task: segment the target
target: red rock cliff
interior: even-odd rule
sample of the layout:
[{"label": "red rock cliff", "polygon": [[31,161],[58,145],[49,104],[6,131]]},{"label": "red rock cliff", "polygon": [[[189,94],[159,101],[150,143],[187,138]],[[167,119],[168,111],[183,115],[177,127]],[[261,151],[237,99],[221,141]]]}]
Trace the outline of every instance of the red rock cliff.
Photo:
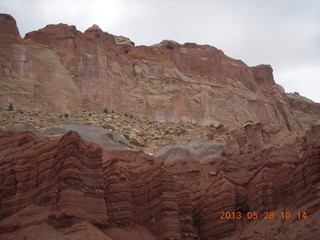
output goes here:
[{"label": "red rock cliff", "polygon": [[[239,147],[234,148],[232,153],[226,150],[230,147],[216,144],[206,149],[199,150],[204,143],[195,141],[199,155],[178,148],[173,148],[157,161],[142,152],[99,147],[82,139],[77,132],[69,131],[61,137],[38,136],[30,132],[0,132],[0,239],[17,239],[52,238],[61,240],[92,239],[108,240],[113,239],[184,239],[188,240],[201,239],[258,239],[262,236],[268,239],[319,239],[320,235],[318,226],[320,210],[319,182],[320,144],[319,139],[320,125],[315,126],[301,138],[292,138],[281,143],[260,146],[260,142],[269,143],[275,139],[263,134],[259,125],[248,125],[246,128],[225,136],[233,137],[238,141]],[[244,218],[221,218],[221,212],[240,212]],[[292,217],[285,219],[281,217],[281,212],[289,212]],[[248,219],[253,212],[259,213],[259,219]],[[298,212],[307,214],[306,218],[297,217]],[[209,156],[204,160],[199,160],[200,155]],[[251,140],[250,136],[258,136],[255,142]],[[224,147],[227,154],[221,154]],[[266,217],[266,212],[274,214]]]},{"label": "red rock cliff", "polygon": [[[292,103],[274,82],[271,66],[263,65],[251,68],[241,61],[226,56],[222,51],[210,46],[191,43],[179,44],[172,41],[165,41],[149,47],[145,46],[135,47],[131,41],[122,37],[115,37],[94,26],[83,33],[66,24],[49,25],[42,29],[27,34],[25,38],[21,39],[13,18],[8,15],[1,15],[0,35],[1,65],[0,107],[7,108],[10,102],[18,108],[71,112],[83,109],[96,110],[107,109],[162,121],[186,121],[209,124],[241,125],[249,120],[274,125],[280,125],[290,130],[300,128],[318,120],[314,113],[319,113],[319,107],[313,107],[310,113],[297,117]],[[303,123],[299,122],[303,118]]]}]

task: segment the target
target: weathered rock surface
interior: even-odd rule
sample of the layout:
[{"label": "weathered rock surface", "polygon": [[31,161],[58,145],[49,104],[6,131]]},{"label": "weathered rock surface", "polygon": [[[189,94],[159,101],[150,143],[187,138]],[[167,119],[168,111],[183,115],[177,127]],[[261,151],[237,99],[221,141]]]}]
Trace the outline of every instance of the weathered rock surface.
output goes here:
[{"label": "weathered rock surface", "polygon": [[[108,227],[126,228],[130,229],[134,227],[145,226],[136,234],[152,236],[146,228],[161,239],[181,239],[182,233],[190,238],[195,235],[192,222],[192,203],[190,198],[185,198],[186,190],[176,185],[173,177],[167,170],[163,164],[156,163],[149,157],[143,153],[126,150],[108,150],[99,148],[81,139],[77,132],[69,131],[60,138],[49,138],[35,135],[31,132],[6,132],[0,136],[0,205],[1,203],[0,218],[1,239],[8,239],[12,236],[33,238],[26,233],[32,229],[36,235],[40,236],[47,232],[62,239],[75,239],[86,234],[91,240],[95,234],[104,236],[100,232],[108,231]],[[30,217],[27,222],[14,221],[19,215],[21,219],[25,216]],[[74,231],[78,232],[74,237],[70,234]],[[34,225],[39,225],[35,231]]]},{"label": "weathered rock surface", "polygon": [[[228,152],[230,142],[209,143],[203,140],[185,141],[178,145],[167,146],[160,151],[156,161],[141,151],[112,148],[110,144],[102,148],[81,138],[77,132],[70,131],[60,136],[35,134],[29,131],[3,131],[0,136],[0,239],[34,239],[34,237],[49,236],[58,239],[126,239],[130,236],[137,239],[237,239],[244,237],[258,239],[267,236],[271,239],[285,239],[289,234],[291,239],[317,239],[320,235],[317,226],[320,214],[320,173],[319,168],[320,158],[319,125],[315,126],[302,138],[288,137],[281,144],[277,144],[279,135],[270,135],[269,144],[261,145],[257,139],[254,144],[248,140],[253,131],[261,133],[261,126],[248,124],[237,132],[226,133],[222,131],[226,138],[234,136],[241,140],[242,148],[233,147],[233,153]],[[248,213],[257,212],[262,219],[220,219],[222,212],[240,212],[246,217]],[[289,212],[292,216],[288,219],[281,219],[281,211]],[[270,219],[264,219],[266,212],[273,212],[277,217]],[[307,214],[307,218],[298,218],[298,212]],[[267,141],[259,137],[260,141]],[[234,144],[239,144],[235,139]]]},{"label": "weathered rock surface", "polygon": [[[227,126],[241,126],[248,120],[274,126],[280,125],[291,131],[306,127],[319,121],[319,104],[311,103],[302,99],[294,101],[283,92],[273,79],[272,68],[268,65],[249,67],[241,61],[230,58],[221,51],[211,46],[191,43],[179,44],[173,41],[165,41],[152,46],[135,46],[129,39],[108,34],[95,25],[83,33],[74,27],[63,24],[49,25],[42,29],[27,34],[25,38],[21,39],[14,20],[11,16],[1,15],[0,35],[4,36],[0,45],[1,53],[0,57],[1,65],[0,107],[7,108],[10,102],[17,108],[51,111],[73,112],[81,109],[96,110],[106,109],[161,121],[194,122],[208,125],[222,123]],[[309,112],[299,110],[301,106],[306,104],[310,106]]]},{"label": "weathered rock surface", "polygon": [[[134,43],[122,36],[116,37],[102,31],[96,24],[83,33],[66,24],[50,25],[21,38],[14,19],[10,15],[0,14],[0,107],[6,109],[13,102],[14,109],[0,112],[0,239],[54,239],[65,240],[96,239],[100,240],[149,239],[169,240],[220,239],[320,239],[319,221],[320,217],[320,144],[319,105],[296,94],[287,94],[273,79],[271,66],[266,65],[249,67],[242,62],[228,57],[222,51],[210,46],[190,43],[180,44],[173,41],[165,41],[149,47],[143,46],[135,47]],[[129,143],[154,152],[160,148],[154,158]],[[241,219],[232,217],[232,212],[240,213]],[[258,219],[248,219],[254,213],[260,214]],[[282,218],[282,212],[289,213],[290,217]],[[221,211],[231,213],[223,218]],[[153,120],[174,122],[159,123]],[[81,110],[100,110],[87,112]]]},{"label": "weathered rock surface", "polygon": [[[315,230],[320,212],[319,175],[319,163],[320,159],[319,150],[319,125],[313,127],[304,138],[293,138],[279,141],[276,134],[268,137],[262,130],[260,125],[247,124],[242,131],[232,132],[229,137],[235,136],[242,141],[234,141],[234,145],[240,144],[240,148],[232,147],[232,155],[228,150],[228,139],[223,148],[226,152],[223,156],[218,148],[214,147],[212,152],[212,146],[218,146],[211,143],[210,151],[201,150],[202,154],[196,157],[196,150],[204,146],[210,146],[203,141],[196,140],[194,143],[184,142],[179,145],[173,145],[171,149],[166,145],[160,152],[156,159],[163,162],[168,169],[175,177],[178,182],[185,183],[194,205],[194,224],[200,239],[241,239],[246,237],[256,239],[286,239],[289,233],[291,239],[313,239],[319,236],[319,231]],[[258,212],[261,219],[257,220],[220,219],[221,212],[240,212],[245,216],[253,212]],[[284,210],[293,215],[288,219],[282,219],[281,214]],[[264,219],[266,212],[275,214],[275,219]],[[298,218],[298,212],[307,212],[307,219]],[[305,228],[313,228],[310,233]]]}]

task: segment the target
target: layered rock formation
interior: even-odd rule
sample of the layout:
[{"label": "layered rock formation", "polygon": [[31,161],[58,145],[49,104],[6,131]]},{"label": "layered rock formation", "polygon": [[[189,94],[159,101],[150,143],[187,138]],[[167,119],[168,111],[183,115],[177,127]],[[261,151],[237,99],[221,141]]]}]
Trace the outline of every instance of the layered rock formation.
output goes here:
[{"label": "layered rock formation", "polygon": [[[228,135],[235,136],[242,140],[242,145],[223,145],[224,152],[217,144],[211,145],[207,143],[196,141],[192,143],[184,143],[169,150],[155,159],[163,162],[170,172],[174,174],[178,182],[185,182],[194,204],[194,222],[200,239],[317,239],[320,235],[319,231],[315,230],[318,221],[320,205],[319,184],[319,166],[320,157],[318,148],[319,142],[319,124],[308,132],[304,138],[294,137],[284,140],[278,145],[279,139],[275,140],[276,135],[270,136],[269,144],[260,145],[267,140],[255,140],[255,144],[250,138],[259,135],[260,129],[253,126],[253,130],[248,132],[244,129],[244,134],[239,132]],[[220,219],[222,212],[240,212],[246,219]],[[259,220],[248,220],[248,216],[253,212],[258,212]],[[292,215],[287,219],[282,218],[281,212],[288,212]],[[298,213],[306,212],[308,217],[304,220]],[[205,148],[200,151],[202,155],[193,154],[200,148]],[[306,234],[306,228],[314,229],[310,233]],[[275,214],[275,218],[267,218],[271,214]],[[228,148],[232,147],[232,153]]]},{"label": "layered rock formation", "polygon": [[[287,94],[273,79],[271,66],[265,65],[249,67],[242,62],[228,57],[212,46],[187,43],[182,45],[172,41],[164,41],[151,47],[137,46],[127,38],[104,33],[96,24],[83,33],[65,24],[51,25],[29,34],[22,40],[12,16],[1,14],[0,19],[0,107],[4,109],[11,103],[17,111],[1,111],[0,150],[0,239],[44,239],[77,240],[83,239],[116,240],[133,239],[158,240],[269,239],[320,239],[319,223],[320,211],[320,124],[320,105],[296,94]],[[154,157],[143,152],[139,147],[151,150],[160,149]],[[134,117],[130,114],[160,121],[172,121],[177,123],[162,123]],[[99,113],[77,113],[78,110],[99,110]],[[176,142],[161,146],[151,146],[171,140]],[[21,123],[6,130],[11,123]],[[48,125],[60,124],[42,131]],[[59,116],[50,111],[66,113]],[[103,126],[78,125],[84,123]],[[39,112],[27,109],[44,110]],[[36,128],[25,123],[34,124]],[[118,132],[123,138],[112,131]]]},{"label": "layered rock formation", "polygon": [[[185,186],[176,185],[173,177],[167,170],[163,164],[157,164],[149,157],[143,153],[108,147],[109,150],[103,150],[81,139],[77,133],[71,131],[59,138],[38,137],[31,132],[8,132],[1,135],[0,161],[1,165],[0,199],[1,207],[0,213],[1,239],[10,239],[11,234],[17,234],[19,239],[24,237],[32,239],[32,236],[19,231],[34,225],[41,224],[44,232],[49,228],[56,234],[66,235],[65,239],[69,239],[68,234],[73,231],[67,229],[79,224],[85,225],[107,232],[114,228],[131,228],[139,226],[145,226],[139,235],[153,236],[146,228],[161,239],[181,239],[181,235],[185,235],[184,239],[192,239],[196,236],[193,229],[192,212],[192,203]],[[14,221],[18,216],[24,216],[24,211],[32,218],[28,222]],[[37,214],[33,208],[42,210],[41,216],[36,216]],[[92,230],[86,229],[84,234],[91,234]]]},{"label": "layered rock formation", "polygon": [[[107,109],[162,121],[177,121],[194,122],[203,124],[218,123],[234,126],[241,126],[247,121],[266,123],[272,126],[281,126],[289,130],[299,129],[319,121],[319,105],[302,100],[292,101],[274,81],[271,67],[267,65],[249,67],[241,61],[226,56],[222,51],[210,46],[191,43],[179,44],[172,41],[164,41],[151,47],[142,46],[135,47],[131,41],[124,37],[117,37],[102,31],[96,24],[83,33],[74,27],[63,24],[49,25],[42,29],[27,34],[24,40],[20,37],[14,19],[8,15],[1,15],[0,33],[2,37],[0,43],[2,76],[0,107],[7,108],[10,102],[17,108],[70,112],[82,109],[97,110]],[[304,104],[310,105],[308,112],[301,114],[299,107]]]},{"label": "layered rock formation", "polygon": [[[283,239],[289,234],[291,239],[317,239],[320,235],[317,225],[320,213],[319,182],[319,134],[320,128],[317,124],[302,138],[292,138],[283,143],[260,146],[258,140],[254,148],[244,140],[242,147],[232,146],[233,151],[230,155],[230,144],[210,144],[202,140],[195,140],[178,146],[166,147],[154,161],[151,157],[140,152],[120,148],[110,143],[102,149],[98,145],[83,140],[76,132],[70,131],[61,136],[57,135],[36,135],[30,131],[2,132],[0,136],[0,235],[1,239],[34,239],[41,236],[51,236],[57,239],[82,239],[85,235],[89,239],[127,239],[134,236],[138,239],[232,239],[252,238]],[[248,213],[257,212],[261,219],[221,219],[221,212],[240,212],[246,217]],[[264,220],[266,212],[272,212],[276,217]],[[282,218],[281,212],[290,212],[291,217],[287,219]],[[245,140],[248,133],[243,129],[245,133],[238,132]],[[307,214],[307,218],[298,217],[298,212]],[[261,131],[257,127],[254,131]]]}]

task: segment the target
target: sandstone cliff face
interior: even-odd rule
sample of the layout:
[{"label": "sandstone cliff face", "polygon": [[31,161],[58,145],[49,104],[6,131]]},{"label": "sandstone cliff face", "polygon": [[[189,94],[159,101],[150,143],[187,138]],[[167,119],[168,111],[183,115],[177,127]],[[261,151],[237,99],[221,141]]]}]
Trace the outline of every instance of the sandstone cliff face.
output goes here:
[{"label": "sandstone cliff face", "polygon": [[[296,130],[319,121],[315,114],[310,121],[308,114],[300,114],[294,111],[296,104],[290,104],[288,98],[274,82],[271,67],[266,64],[250,68],[241,61],[227,57],[222,51],[210,46],[191,43],[179,44],[172,41],[165,41],[149,47],[143,46],[135,47],[133,43],[123,37],[115,37],[94,26],[83,33],[76,30],[75,26],[69,26],[64,24],[50,25],[42,29],[27,34],[23,40],[20,37],[13,18],[7,15],[1,15],[1,20],[6,24],[1,24],[0,34],[6,36],[0,46],[1,52],[2,82],[0,107],[5,108],[12,102],[17,108],[70,112],[85,109],[101,111],[104,107],[115,111],[153,119],[160,121],[175,121],[196,122],[201,124],[220,123],[232,126],[240,126],[249,120],[256,122],[267,123],[272,126],[279,125],[290,130]],[[314,103],[313,113],[319,114],[319,106]]]},{"label": "sandstone cliff face", "polygon": [[[293,239],[318,239],[320,235],[317,225],[319,220],[320,201],[319,194],[319,135],[320,128],[317,124],[302,138],[293,138],[282,144],[275,144],[260,146],[257,140],[255,145],[246,139],[260,131],[258,127],[253,126],[251,131],[238,132],[238,140],[242,135],[242,147],[230,154],[227,145],[210,144],[197,140],[173,148],[169,147],[158,156],[156,161],[146,154],[112,147],[101,148],[97,145],[83,140],[76,132],[70,131],[61,136],[50,136],[36,135],[31,132],[1,132],[0,140],[0,239],[31,239],[35,236],[52,237],[63,240],[86,239],[130,239],[134,236],[138,239],[230,239],[250,238]],[[221,219],[221,212],[240,212],[245,216],[250,212],[258,212],[262,219],[253,220],[245,219]],[[292,216],[286,220],[281,218],[281,211],[289,212]],[[271,219],[264,219],[266,212],[273,212],[276,217]],[[299,212],[308,214],[306,219],[297,217]]]},{"label": "sandstone cliff face", "polygon": [[[69,74],[61,64],[59,57],[55,52],[47,48],[36,46],[28,46],[20,39],[14,20],[10,17],[1,15],[1,20],[4,24],[1,24],[0,34],[7,36],[1,44],[1,95],[0,99],[2,108],[10,102],[18,107],[25,108],[37,108],[50,110],[59,109],[66,111],[69,109],[80,109],[81,103],[83,98],[81,92],[77,88]],[[7,26],[11,26],[12,31],[6,31]]]},{"label": "sandstone cliff face", "polygon": [[[320,211],[320,144],[319,105],[296,94],[288,94],[274,81],[271,67],[267,65],[249,67],[242,62],[228,57],[221,51],[211,46],[186,43],[182,45],[172,41],[164,41],[156,45],[137,47],[127,38],[106,33],[95,25],[83,33],[65,24],[51,25],[31,33],[21,40],[14,18],[8,15],[0,15],[0,108],[7,108],[10,102],[18,109],[35,109],[47,111],[28,115],[21,111],[4,111],[4,125],[29,120],[31,124],[39,123],[40,130],[50,123],[63,124],[61,117],[57,120],[50,112],[107,109],[116,113],[99,115],[90,113],[83,120],[76,114],[70,115],[67,124],[87,122],[105,127],[119,132],[128,138],[152,134],[151,139],[158,139],[163,135],[189,134],[189,138],[162,147],[154,159],[111,132],[94,126],[60,125],[42,132],[25,125],[17,125],[9,130],[0,130],[0,239],[50,239],[69,240],[92,239],[105,240],[144,239],[148,240],[241,239],[320,239],[319,223]],[[259,219],[221,218],[223,212],[239,212],[244,216],[257,211],[260,215]],[[183,124],[148,124],[149,120],[122,116],[118,112],[161,121],[192,122]],[[149,142],[148,135],[142,143],[147,147],[159,142]],[[280,212],[289,212],[291,217],[284,219]],[[190,123],[210,124],[210,126],[198,126]],[[269,218],[266,212],[275,214],[274,218]],[[42,118],[42,124],[33,118]],[[308,217],[301,217],[304,212]]]},{"label": "sandstone cliff face", "polygon": [[[313,127],[302,139],[293,137],[290,141],[286,140],[279,144],[279,139],[275,141],[275,135],[263,138],[259,137],[261,131],[259,127],[253,125],[251,130],[229,134],[239,140],[240,148],[232,146],[232,152],[228,150],[231,146],[223,145],[224,152],[216,144],[207,146],[201,150],[201,155],[194,154],[196,149],[203,148],[204,143],[197,141],[192,144],[182,144],[157,157],[157,160],[163,161],[168,170],[176,176],[177,182],[185,182],[194,204],[194,210],[193,221],[200,239],[301,239],[315,239],[319,238],[319,232],[315,230],[317,222],[316,217],[319,213],[319,154],[318,147],[319,125]],[[245,215],[255,211],[259,213],[259,220],[255,221],[244,219],[240,220],[234,219],[220,219],[222,212],[240,212]],[[303,221],[297,216],[297,212],[306,212],[310,218]],[[285,220],[281,218],[281,211],[293,213],[290,219]],[[264,219],[266,212],[275,214],[275,219]],[[304,227],[309,227],[313,229],[306,237]]]},{"label": "sandstone cliff face", "polygon": [[[192,219],[192,202],[185,187],[176,185],[173,177],[167,170],[163,164],[156,163],[144,153],[125,150],[104,150],[82,140],[76,132],[71,131],[59,138],[49,139],[45,137],[38,137],[30,132],[8,132],[1,135],[0,164],[1,168],[0,189],[0,230],[1,239],[10,239],[11,234],[17,234],[22,238],[18,231],[33,225],[42,224],[50,227],[51,231],[64,235],[68,239],[69,229],[78,224],[89,224],[90,228],[98,228],[99,232],[108,231],[112,228],[132,228],[140,225],[145,227],[144,233],[140,231],[140,239],[143,239],[143,235],[152,235],[147,229],[161,239],[181,239],[181,235],[188,236],[183,239],[193,239],[194,233]],[[24,223],[11,221],[18,215],[23,216],[24,211],[29,212],[31,208],[40,209],[44,212],[39,217],[33,210],[30,214],[30,220]],[[42,227],[44,232],[49,231]],[[30,235],[24,235],[29,239]]]}]

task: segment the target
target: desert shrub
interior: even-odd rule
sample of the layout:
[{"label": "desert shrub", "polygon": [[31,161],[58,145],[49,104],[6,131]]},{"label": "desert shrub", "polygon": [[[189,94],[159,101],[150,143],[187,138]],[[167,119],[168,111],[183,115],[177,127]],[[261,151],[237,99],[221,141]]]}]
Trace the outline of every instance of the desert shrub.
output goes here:
[{"label": "desert shrub", "polygon": [[106,106],[103,111],[104,113],[108,114],[108,110]]},{"label": "desert shrub", "polygon": [[182,128],[175,134],[178,136],[179,136],[186,133],[187,132],[186,129]]},{"label": "desert shrub", "polygon": [[13,104],[11,102],[8,107],[8,111],[13,111],[14,109]]}]

